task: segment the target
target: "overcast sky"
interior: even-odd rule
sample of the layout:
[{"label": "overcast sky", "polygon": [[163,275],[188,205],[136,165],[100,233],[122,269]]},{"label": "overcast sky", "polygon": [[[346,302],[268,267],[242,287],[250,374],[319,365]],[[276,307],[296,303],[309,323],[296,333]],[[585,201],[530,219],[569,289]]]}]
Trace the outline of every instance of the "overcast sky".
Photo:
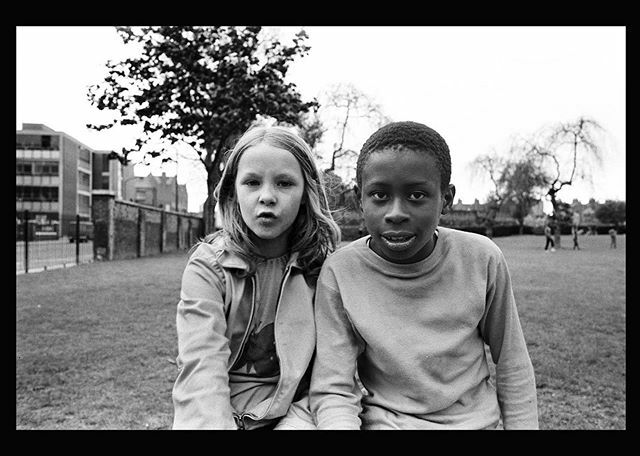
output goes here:
[{"label": "overcast sky", "polygon": [[[470,204],[475,198],[484,201],[489,183],[471,174],[468,164],[479,154],[506,151],[513,136],[530,134],[542,127],[559,122],[571,122],[584,115],[597,121],[608,131],[602,142],[606,160],[593,176],[593,184],[577,183],[558,194],[563,201],[597,199],[625,199],[626,136],[626,31],[624,27],[365,27],[304,27],[309,36],[310,53],[291,67],[288,79],[295,83],[304,99],[319,96],[333,83],[351,83],[376,101],[391,119],[422,122],[437,130],[449,144],[452,158],[452,182],[457,188],[456,199]],[[16,27],[16,130],[24,123],[43,123],[56,130],[65,132],[92,148],[118,150],[133,143],[134,131],[122,128],[98,132],[87,129],[85,123],[102,121],[100,113],[89,105],[86,95],[87,87],[102,80],[106,72],[104,65],[108,59],[121,59],[130,54],[112,27],[49,27]],[[179,169],[179,182],[188,185],[190,210],[197,211],[207,195],[204,170],[182,160]],[[365,130],[353,134],[347,146],[357,150],[372,132]],[[283,35],[297,31],[300,27],[279,29]]]}]

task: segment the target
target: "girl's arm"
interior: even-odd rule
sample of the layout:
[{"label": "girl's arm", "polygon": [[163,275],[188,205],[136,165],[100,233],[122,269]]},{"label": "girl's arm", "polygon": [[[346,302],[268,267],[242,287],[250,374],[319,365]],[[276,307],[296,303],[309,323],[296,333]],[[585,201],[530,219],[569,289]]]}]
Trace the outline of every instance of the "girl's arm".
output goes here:
[{"label": "girl's arm", "polygon": [[493,360],[496,364],[496,383],[498,399],[500,405],[504,429],[538,429],[538,418],[536,388],[534,373],[521,326],[512,289],[510,275],[504,258],[500,252],[490,260],[485,314],[480,326],[483,338],[490,348]]},{"label": "girl's arm", "polygon": [[343,306],[340,294],[333,287],[335,283],[331,270],[323,269],[318,280],[315,304],[315,314],[317,337],[316,354],[313,366],[310,391],[309,395],[311,410],[315,417],[319,429],[360,429],[361,423],[359,416],[361,409],[360,401],[363,394],[355,380],[356,361],[363,349],[363,342],[354,330]]},{"label": "girl's arm", "polygon": [[224,276],[207,244],[203,244],[194,253],[189,260],[182,277],[181,299],[178,304],[176,321],[178,340],[178,354],[177,361],[179,372],[173,390],[174,416],[173,429],[237,429],[231,408],[228,369],[228,363],[230,352],[228,340],[226,336],[226,321],[224,313]]}]

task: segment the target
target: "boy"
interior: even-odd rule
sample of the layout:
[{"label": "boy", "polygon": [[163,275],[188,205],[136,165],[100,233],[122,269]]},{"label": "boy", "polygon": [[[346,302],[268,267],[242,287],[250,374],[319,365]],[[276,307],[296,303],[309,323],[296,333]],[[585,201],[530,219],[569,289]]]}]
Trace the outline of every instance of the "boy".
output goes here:
[{"label": "boy", "polygon": [[[396,122],[382,127],[365,142],[358,159],[356,174],[358,198],[369,234],[340,249],[325,261],[318,281],[315,307],[317,348],[312,377],[310,401],[319,429],[495,429],[502,417],[504,429],[538,429],[537,403],[534,374],[518,316],[505,260],[499,248],[485,236],[439,227],[440,216],[450,211],[456,188],[450,184],[451,162],[448,147],[439,134],[427,126],[413,122]],[[497,389],[489,382],[490,374],[484,348],[485,343],[489,346],[497,371]],[[369,394],[363,395],[356,382],[356,361],[359,378]]]}]

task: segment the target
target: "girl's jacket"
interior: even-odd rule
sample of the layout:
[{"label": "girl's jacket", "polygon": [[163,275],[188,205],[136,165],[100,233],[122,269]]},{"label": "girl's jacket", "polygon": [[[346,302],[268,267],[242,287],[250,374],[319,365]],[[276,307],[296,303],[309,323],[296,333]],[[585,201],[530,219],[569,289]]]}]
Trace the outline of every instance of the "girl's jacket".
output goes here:
[{"label": "girl's jacket", "polygon": [[250,322],[255,306],[256,284],[254,275],[247,277],[248,265],[242,258],[225,249],[223,240],[219,238],[211,244],[201,243],[189,259],[183,274],[180,298],[177,309],[178,356],[176,360],[179,372],[173,388],[174,417],[173,429],[237,429],[248,417],[250,421],[269,420],[285,415],[299,388],[304,388],[306,382],[302,382],[315,350],[315,327],[313,315],[314,285],[308,284],[296,262],[297,254],[293,254],[285,270],[275,317],[275,343],[280,366],[280,378],[271,400],[253,405],[240,416],[231,407],[228,371],[240,354],[250,328]]}]

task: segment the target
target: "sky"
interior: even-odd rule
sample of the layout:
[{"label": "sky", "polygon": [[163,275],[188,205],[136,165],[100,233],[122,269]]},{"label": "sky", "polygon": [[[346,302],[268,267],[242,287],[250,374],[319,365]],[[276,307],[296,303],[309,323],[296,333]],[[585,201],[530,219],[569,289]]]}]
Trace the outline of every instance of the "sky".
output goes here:
[{"label": "sky", "polygon": [[[575,197],[585,204],[591,197],[602,203],[605,199],[626,200],[626,28],[621,26],[470,26],[402,26],[394,27],[301,26],[272,28],[284,38],[304,28],[308,35],[309,54],[291,65],[287,79],[295,83],[304,100],[322,96],[333,84],[351,84],[378,104],[383,112],[393,121],[408,120],[424,123],[439,132],[449,145],[452,159],[452,182],[456,188],[456,199],[471,204],[476,198],[483,202],[490,189],[490,181],[472,170],[471,163],[477,156],[490,153],[506,153],[514,137],[531,135],[543,127],[576,120],[582,116],[596,120],[606,131],[599,139],[604,161],[593,170],[591,181],[578,181],[560,191],[559,198],[570,203]],[[24,123],[41,123],[68,134],[94,149],[119,150],[134,144],[136,127],[120,127],[99,132],[86,128],[86,123],[99,123],[107,118],[89,103],[86,95],[88,86],[100,82],[107,73],[105,66],[107,60],[121,60],[136,53],[124,45],[113,27],[16,26],[16,130]],[[206,176],[203,166],[195,161],[193,151],[179,148],[178,183],[187,185],[190,211],[198,212],[206,196]],[[357,151],[375,128],[361,126],[350,134],[346,146]],[[161,173],[157,167],[136,167],[136,174]],[[328,151],[332,141],[330,131],[319,149]],[[175,165],[166,165],[167,175],[175,175]]]}]

